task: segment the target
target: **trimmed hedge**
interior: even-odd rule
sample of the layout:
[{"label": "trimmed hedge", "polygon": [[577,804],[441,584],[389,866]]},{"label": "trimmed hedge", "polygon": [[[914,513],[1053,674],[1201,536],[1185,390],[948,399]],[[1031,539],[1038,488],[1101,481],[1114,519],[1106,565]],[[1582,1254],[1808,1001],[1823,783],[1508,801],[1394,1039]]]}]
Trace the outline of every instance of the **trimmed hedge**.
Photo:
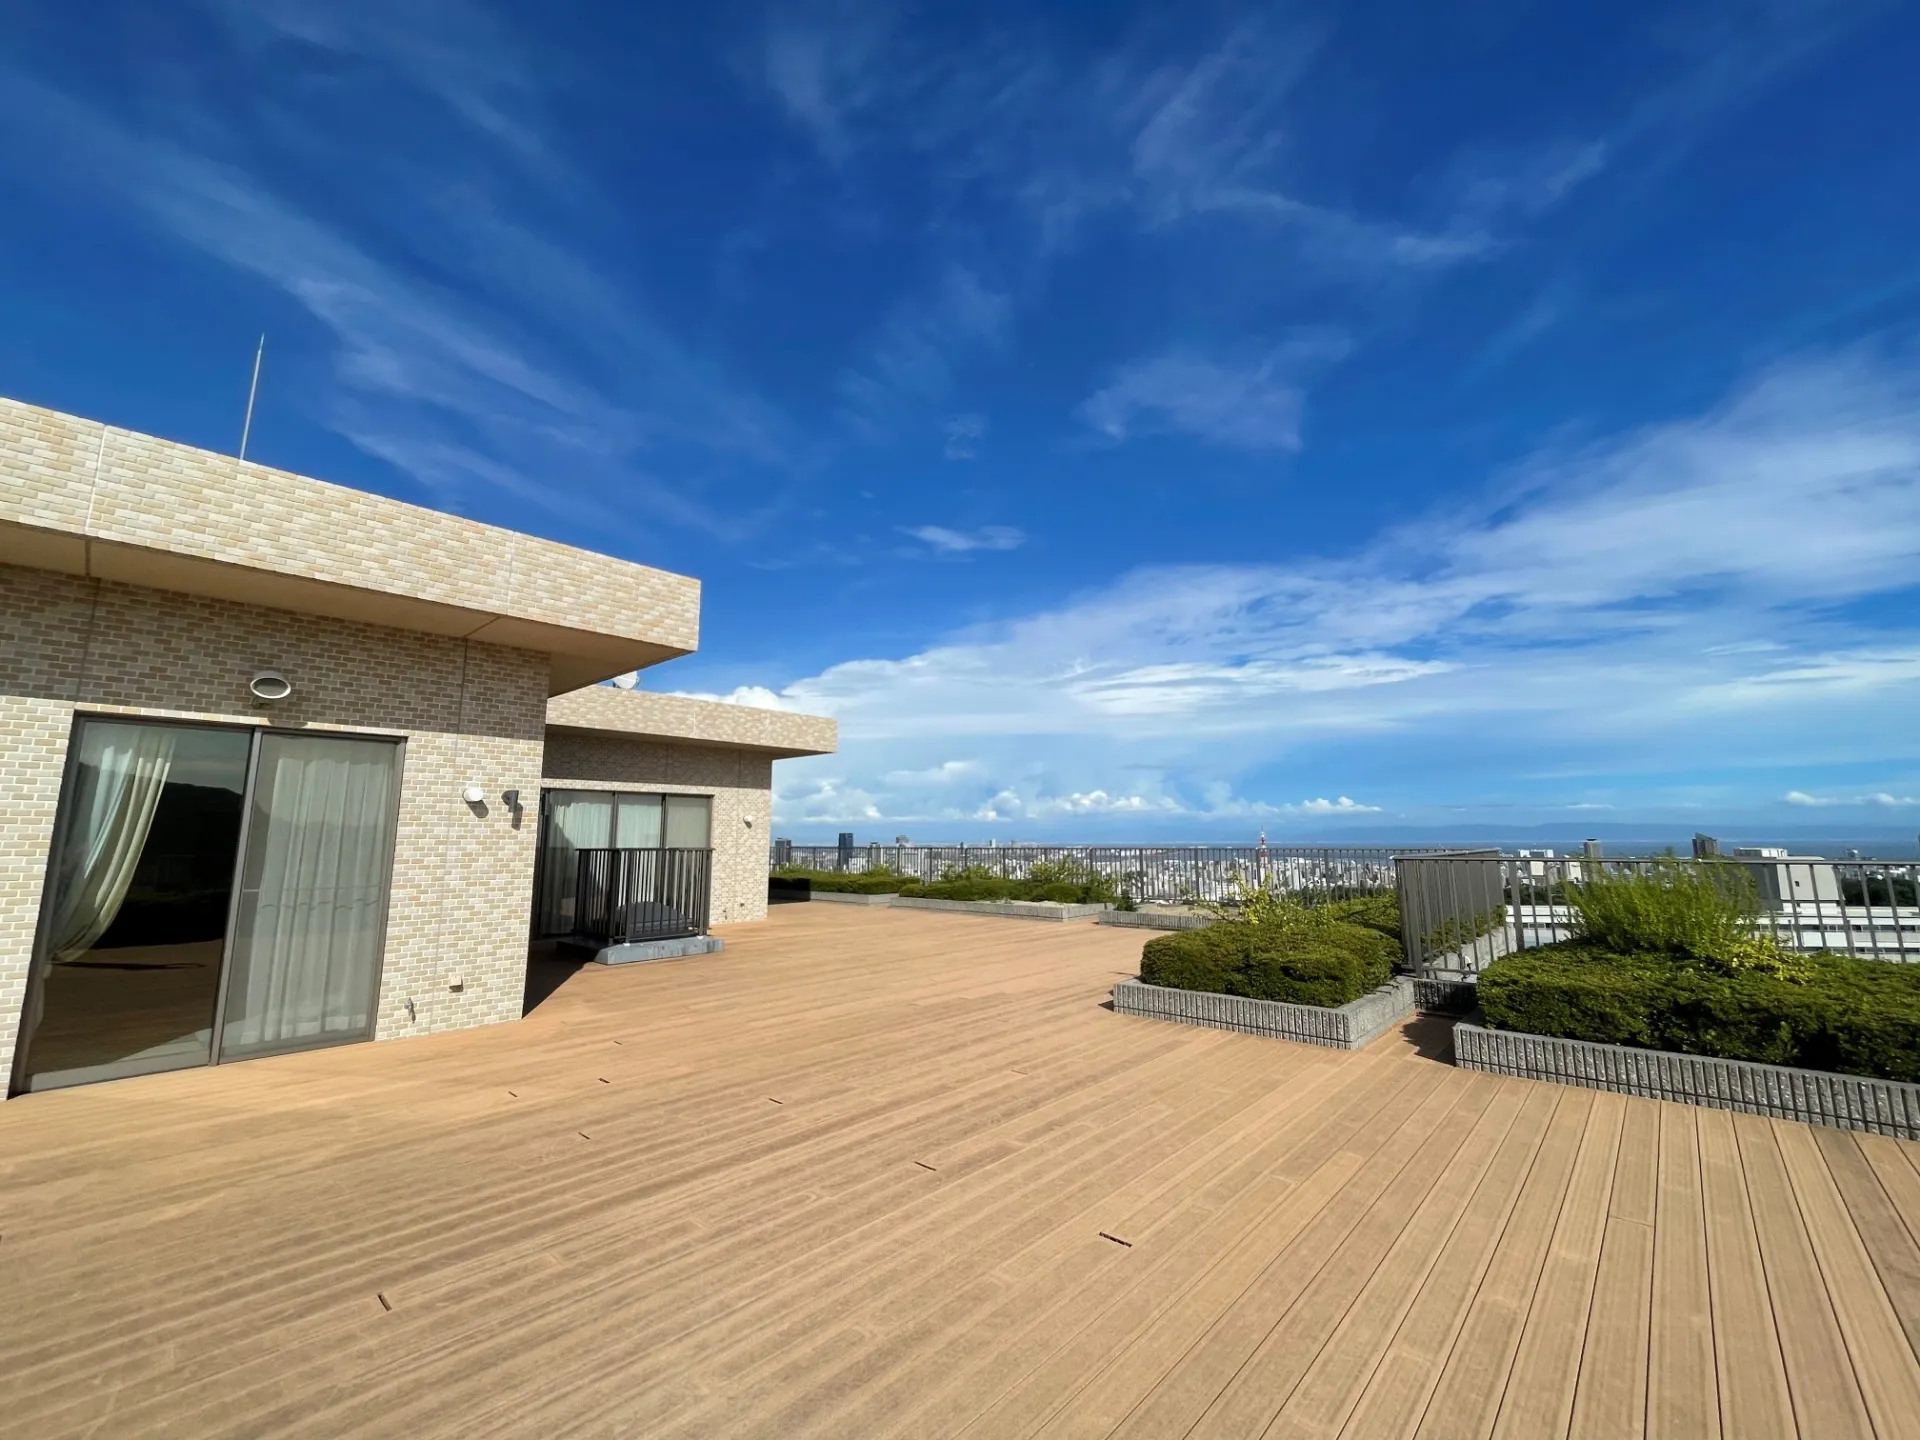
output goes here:
[{"label": "trimmed hedge", "polygon": [[1658,954],[1616,955],[1575,940],[1501,957],[1480,973],[1479,1003],[1489,1025],[1503,1030],[1920,1083],[1920,967],[1826,952],[1798,957],[1790,971],[1720,970]]},{"label": "trimmed hedge", "polygon": [[1321,907],[1322,913],[1377,931],[1399,942],[1402,936],[1399,901],[1397,890],[1382,893],[1332,901]]},{"label": "trimmed hedge", "polygon": [[900,892],[906,882],[898,875],[809,871],[795,869],[778,873],[772,878],[792,878],[809,880],[814,891],[844,893],[875,894]]},{"label": "trimmed hedge", "polygon": [[908,896],[958,900],[1044,900],[1065,903],[1100,903],[1107,895],[1099,883],[1045,882],[1006,879],[978,874],[967,874],[926,884],[916,878],[885,872],[876,873],[820,871],[791,867],[775,872],[773,878],[809,879],[814,891],[871,894],[899,894]]},{"label": "trimmed hedge", "polygon": [[1152,985],[1335,1008],[1348,1003],[1387,983],[1400,947],[1378,929],[1343,921],[1329,920],[1306,930],[1224,921],[1198,929],[1173,932],[1150,939],[1143,948],[1140,979]]}]

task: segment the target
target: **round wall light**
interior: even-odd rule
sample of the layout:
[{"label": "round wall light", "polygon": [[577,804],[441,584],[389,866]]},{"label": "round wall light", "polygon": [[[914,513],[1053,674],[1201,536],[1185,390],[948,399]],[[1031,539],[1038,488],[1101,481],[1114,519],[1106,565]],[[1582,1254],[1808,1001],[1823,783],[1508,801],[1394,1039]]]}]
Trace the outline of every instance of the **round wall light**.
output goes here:
[{"label": "round wall light", "polygon": [[249,690],[258,699],[265,702],[276,702],[288,698],[292,692],[292,684],[283,674],[275,670],[263,670],[253,675],[249,683]]},{"label": "round wall light", "polygon": [[482,787],[477,785],[468,785],[462,792],[462,798],[468,805],[480,805],[485,801],[486,793]]}]

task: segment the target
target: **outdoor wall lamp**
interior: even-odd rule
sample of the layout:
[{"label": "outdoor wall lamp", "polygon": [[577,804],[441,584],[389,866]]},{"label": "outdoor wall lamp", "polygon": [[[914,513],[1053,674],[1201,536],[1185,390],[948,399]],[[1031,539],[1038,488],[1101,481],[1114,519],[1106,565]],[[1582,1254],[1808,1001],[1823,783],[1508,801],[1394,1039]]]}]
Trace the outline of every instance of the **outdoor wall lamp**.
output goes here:
[{"label": "outdoor wall lamp", "polygon": [[487,794],[480,785],[467,785],[462,792],[462,798],[467,804],[477,806],[483,804]]},{"label": "outdoor wall lamp", "polygon": [[280,671],[268,669],[254,673],[249,683],[249,690],[259,700],[270,703],[286,699],[292,692],[292,684]]}]

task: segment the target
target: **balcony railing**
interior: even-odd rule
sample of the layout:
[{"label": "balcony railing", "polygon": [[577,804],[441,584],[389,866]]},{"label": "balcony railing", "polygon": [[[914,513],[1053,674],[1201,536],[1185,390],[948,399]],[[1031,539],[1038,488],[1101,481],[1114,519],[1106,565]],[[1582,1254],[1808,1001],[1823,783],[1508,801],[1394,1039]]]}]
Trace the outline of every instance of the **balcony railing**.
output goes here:
[{"label": "balcony railing", "polygon": [[[1566,940],[1577,933],[1572,891],[1586,880],[1650,869],[1663,862],[1643,857],[1455,855],[1402,855],[1395,860],[1407,966],[1419,975],[1467,980],[1499,955]],[[1757,906],[1754,928],[1792,951],[1831,950],[1895,962],[1920,963],[1920,866],[1913,863],[1738,854],[1711,863],[1740,867],[1750,883]]]},{"label": "balcony railing", "polygon": [[779,839],[772,847],[770,865],[856,873],[884,865],[899,874],[933,882],[952,869],[983,869],[1006,880],[1027,878],[1036,863],[1067,864],[1112,879],[1136,899],[1144,902],[1217,901],[1231,897],[1243,883],[1298,894],[1341,897],[1389,891],[1395,884],[1394,860],[1397,855],[1424,853],[1433,847],[1139,845],[1135,846],[1037,845],[867,845],[852,847],[805,845]]},{"label": "balcony railing", "polygon": [[572,937],[603,945],[700,935],[708,929],[712,865],[711,849],[627,849],[601,848],[578,850]]}]

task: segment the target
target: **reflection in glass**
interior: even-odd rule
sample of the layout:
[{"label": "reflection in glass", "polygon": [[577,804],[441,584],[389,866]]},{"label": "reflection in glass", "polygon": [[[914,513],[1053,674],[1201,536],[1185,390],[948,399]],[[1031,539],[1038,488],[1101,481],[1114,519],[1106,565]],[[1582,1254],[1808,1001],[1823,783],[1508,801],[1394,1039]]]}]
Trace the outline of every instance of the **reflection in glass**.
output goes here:
[{"label": "reflection in glass", "polygon": [[209,1056],[250,744],[248,732],[86,719],[78,725],[74,762],[62,801],[59,849],[55,857],[28,1032],[27,1074],[32,1087],[88,1078],[206,1063]]}]

